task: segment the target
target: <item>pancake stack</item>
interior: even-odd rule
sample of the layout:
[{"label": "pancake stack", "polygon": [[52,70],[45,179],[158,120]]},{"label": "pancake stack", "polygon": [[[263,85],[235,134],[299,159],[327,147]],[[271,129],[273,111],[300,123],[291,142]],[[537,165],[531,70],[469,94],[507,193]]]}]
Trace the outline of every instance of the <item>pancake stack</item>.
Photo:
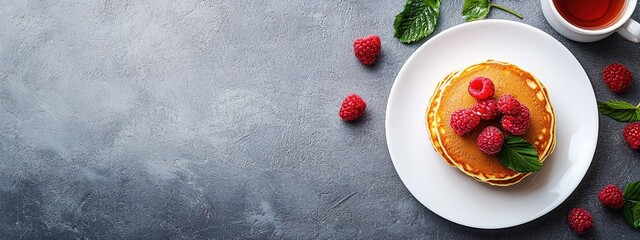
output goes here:
[{"label": "pancake stack", "polygon": [[529,73],[512,64],[490,60],[484,62],[470,66],[462,70],[451,73],[438,83],[435,91],[429,102],[426,114],[426,123],[430,138],[435,149],[449,165],[456,167],[466,174],[482,182],[497,186],[509,186],[517,183],[530,174],[512,171],[501,164],[497,157],[484,154],[477,147],[476,140],[482,129],[490,125],[500,128],[499,120],[488,122],[483,121],[476,129],[469,134],[460,136],[449,126],[449,120],[451,113],[461,108],[471,107],[476,101],[468,92],[469,82],[476,77],[486,77],[492,80],[495,86],[494,98],[498,98],[504,94],[513,95],[531,111],[531,125],[527,131],[522,137],[534,146],[542,163],[554,151],[556,127],[555,115],[546,90],[540,81]]}]

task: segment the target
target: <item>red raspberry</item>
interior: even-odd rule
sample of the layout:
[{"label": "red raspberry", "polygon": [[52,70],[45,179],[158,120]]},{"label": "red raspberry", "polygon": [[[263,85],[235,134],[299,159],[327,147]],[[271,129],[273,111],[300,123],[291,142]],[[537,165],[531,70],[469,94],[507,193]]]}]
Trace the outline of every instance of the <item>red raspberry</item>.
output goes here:
[{"label": "red raspberry", "polygon": [[624,202],[623,193],[620,188],[614,185],[610,184],[604,187],[598,194],[598,198],[602,204],[608,207],[616,210],[621,208],[624,206]]},{"label": "red raspberry", "polygon": [[450,126],[455,130],[456,134],[460,135],[464,135],[470,132],[477,127],[480,122],[480,117],[470,109],[460,109],[455,111],[451,114],[450,121]]},{"label": "red raspberry", "polygon": [[480,100],[489,98],[493,96],[495,90],[493,82],[488,78],[482,77],[477,77],[470,81],[468,89],[469,94],[476,99]]},{"label": "red raspberry", "polygon": [[504,139],[502,132],[497,128],[493,126],[488,126],[481,132],[477,139],[477,143],[479,150],[488,155],[494,155],[500,152]]},{"label": "red raspberry", "polygon": [[521,104],[514,96],[507,94],[505,94],[500,97],[497,103],[498,103],[498,108],[501,113],[506,114],[517,114],[520,112],[520,108],[519,108]]},{"label": "red raspberry", "polygon": [[530,111],[524,104],[520,104],[520,111],[518,114],[508,115],[503,116],[502,121],[501,121],[503,129],[509,132],[513,135],[523,135],[528,129],[530,125],[531,121]]},{"label": "red raspberry", "polygon": [[574,208],[570,210],[568,217],[569,223],[572,229],[574,230],[579,234],[583,234],[590,229],[593,225],[593,219],[590,213],[585,210],[586,209],[580,208]]},{"label": "red raspberry", "polygon": [[480,100],[473,105],[472,110],[473,111],[478,114],[482,120],[490,120],[498,118],[500,115],[500,113],[498,109],[498,104],[496,100],[492,98],[488,99]]},{"label": "red raspberry", "polygon": [[632,73],[623,65],[616,63],[614,63],[604,68],[603,73],[603,79],[605,84],[615,93],[621,93],[626,91],[632,82]]},{"label": "red raspberry", "polygon": [[339,112],[339,116],[345,121],[353,121],[357,119],[363,115],[365,111],[366,107],[366,103],[364,101],[359,95],[355,94],[351,94],[344,99],[341,105]]},{"label": "red raspberry", "polygon": [[640,149],[640,124],[639,122],[635,122],[629,124],[624,128],[623,133],[625,141],[626,141],[631,148],[635,150]]},{"label": "red raspberry", "polygon": [[355,40],[353,44],[355,56],[365,65],[370,65],[374,64],[377,57],[381,51],[381,41],[379,36],[375,35],[370,35],[363,38],[359,38]]}]

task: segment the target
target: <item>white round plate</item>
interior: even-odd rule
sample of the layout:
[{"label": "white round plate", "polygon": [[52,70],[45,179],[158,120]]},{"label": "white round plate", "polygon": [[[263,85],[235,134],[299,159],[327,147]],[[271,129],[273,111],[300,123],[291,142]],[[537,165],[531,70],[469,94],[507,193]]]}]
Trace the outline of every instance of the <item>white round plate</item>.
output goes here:
[{"label": "white round plate", "polygon": [[[551,211],[565,200],[579,184],[589,167],[596,147],[598,131],[598,116],[595,95],[587,75],[575,57],[559,42],[539,29],[520,23],[501,20],[483,20],[459,25],[434,36],[415,51],[401,69],[391,89],[386,112],[386,135],[389,152],[398,175],[415,198],[434,213],[453,222],[474,228],[493,229],[511,227],[531,221]],[[508,187],[495,187],[477,181],[458,170],[447,165],[435,151],[429,139],[424,120],[427,104],[437,82],[451,72],[489,59],[504,61],[514,64],[531,73],[545,85],[550,95],[550,100],[555,110],[557,122],[557,145],[555,150],[545,162],[542,171],[532,174],[516,185]]]}]

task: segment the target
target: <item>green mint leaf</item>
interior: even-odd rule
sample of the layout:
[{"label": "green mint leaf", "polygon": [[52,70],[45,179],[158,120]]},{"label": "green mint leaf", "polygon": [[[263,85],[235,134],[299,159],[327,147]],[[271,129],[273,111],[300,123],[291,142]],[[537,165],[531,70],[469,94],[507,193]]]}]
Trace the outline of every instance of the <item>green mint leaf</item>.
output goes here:
[{"label": "green mint leaf", "polygon": [[395,29],[394,37],[398,39],[403,43],[411,43],[422,39],[428,36],[435,30],[440,13],[441,0],[407,0],[403,11],[396,15],[394,22],[394,31]]},{"label": "green mint leaf", "polygon": [[489,12],[491,7],[491,0],[465,0],[463,7],[462,14],[466,21],[469,22],[478,20],[485,19]]},{"label": "green mint leaf", "polygon": [[491,0],[465,0],[463,7],[462,14],[466,21],[469,22],[478,20],[485,19],[489,12],[492,6],[510,13],[517,17],[521,19],[524,18],[520,14],[510,9],[491,3]]},{"label": "green mint leaf", "polygon": [[514,171],[522,173],[526,173],[539,171],[542,167],[542,163],[540,161],[536,150],[533,145],[521,137],[517,136],[509,136],[505,138],[501,151],[497,155],[500,162],[506,167]]},{"label": "green mint leaf", "polygon": [[628,183],[625,187],[623,193],[623,197],[625,201],[624,210],[623,210],[625,218],[630,225],[636,228],[640,228],[640,181],[636,181],[638,182]]},{"label": "green mint leaf", "polygon": [[623,192],[623,196],[626,201],[629,201],[640,202],[640,181],[636,181],[638,182],[628,183],[625,187]]},{"label": "green mint leaf", "polygon": [[640,228],[640,204],[626,201],[624,207],[623,211],[625,218],[629,224],[635,228]]},{"label": "green mint leaf", "polygon": [[599,111],[603,114],[617,121],[622,122],[631,122],[640,120],[640,107],[632,105],[623,101],[615,100],[611,100],[607,102],[602,102],[598,101],[597,103]]},{"label": "green mint leaf", "polygon": [[640,228],[640,204],[636,204],[634,208],[633,209],[633,219],[634,217],[633,226],[636,228]]}]

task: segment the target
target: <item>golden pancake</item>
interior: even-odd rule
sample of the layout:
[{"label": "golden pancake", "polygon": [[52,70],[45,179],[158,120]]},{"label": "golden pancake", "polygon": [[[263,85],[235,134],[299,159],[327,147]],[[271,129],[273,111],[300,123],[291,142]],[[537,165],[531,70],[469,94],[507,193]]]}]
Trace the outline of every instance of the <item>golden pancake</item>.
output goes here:
[{"label": "golden pancake", "polygon": [[518,173],[503,166],[496,156],[490,156],[483,153],[477,147],[476,140],[482,129],[487,126],[492,125],[501,128],[499,121],[483,121],[473,132],[459,137],[449,125],[449,120],[451,113],[461,108],[470,108],[477,101],[468,94],[468,83],[476,77],[486,77],[492,80],[495,86],[494,98],[498,98],[504,94],[509,94],[514,96],[522,103],[528,107],[531,113],[531,123],[529,129],[522,137],[534,145],[542,163],[555,148],[555,115],[546,90],[540,81],[529,73],[512,64],[492,60],[488,61],[470,66],[462,70],[450,74],[437,84],[436,89],[430,100],[426,115],[426,122],[428,131],[435,150],[440,154],[449,165],[457,167],[463,172],[479,181],[498,186],[508,186],[520,182],[529,173]]}]

